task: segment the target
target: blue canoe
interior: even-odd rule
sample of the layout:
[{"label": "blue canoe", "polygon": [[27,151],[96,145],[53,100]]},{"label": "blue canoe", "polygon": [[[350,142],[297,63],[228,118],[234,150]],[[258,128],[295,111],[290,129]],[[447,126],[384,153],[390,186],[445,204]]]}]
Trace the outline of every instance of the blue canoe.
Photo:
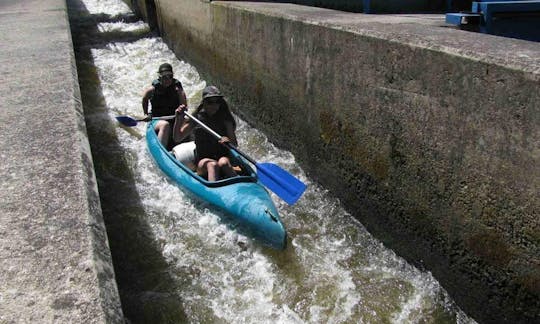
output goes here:
[{"label": "blue canoe", "polygon": [[195,173],[175,158],[172,153],[166,150],[161,144],[154,130],[154,124],[158,121],[153,121],[148,124],[146,135],[147,145],[150,153],[154,160],[162,171],[179,186],[188,190],[196,196],[220,209],[232,217],[242,233],[254,238],[264,244],[276,249],[285,249],[287,239],[286,232],[276,208],[267,190],[259,181],[256,174],[243,158],[231,150],[232,155],[242,162],[243,175],[213,182],[208,181]]}]

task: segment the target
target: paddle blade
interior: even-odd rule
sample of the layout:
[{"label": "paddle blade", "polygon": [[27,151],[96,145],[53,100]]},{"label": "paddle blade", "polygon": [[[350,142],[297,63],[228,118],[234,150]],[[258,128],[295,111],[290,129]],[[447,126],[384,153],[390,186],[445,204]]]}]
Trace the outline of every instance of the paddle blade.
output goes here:
[{"label": "paddle blade", "polygon": [[130,127],[136,126],[138,122],[134,119],[128,116],[116,116],[116,118],[118,121],[120,123],[125,126]]},{"label": "paddle blade", "polygon": [[306,185],[298,179],[277,165],[270,163],[257,163],[256,165],[259,179],[263,184],[290,205],[294,204],[301,196],[306,189]]}]

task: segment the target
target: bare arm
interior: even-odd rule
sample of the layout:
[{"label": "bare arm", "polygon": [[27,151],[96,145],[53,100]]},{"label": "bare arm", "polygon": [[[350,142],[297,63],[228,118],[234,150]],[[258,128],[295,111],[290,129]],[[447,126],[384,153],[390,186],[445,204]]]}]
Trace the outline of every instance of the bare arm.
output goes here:
[{"label": "bare arm", "polygon": [[219,142],[223,142],[223,137],[227,137],[229,140],[229,142],[235,146],[237,146],[238,145],[236,136],[234,126],[231,122],[226,121],[225,124],[226,129],[226,133]]},{"label": "bare arm", "polygon": [[173,128],[173,137],[174,141],[178,143],[182,141],[184,138],[190,134],[194,127],[193,127],[192,123],[184,118],[184,114],[179,111],[183,109],[181,108],[180,108],[180,107],[176,110],[175,115],[175,122]]},{"label": "bare arm", "polygon": [[187,107],[187,97],[183,89],[184,88],[177,88],[177,90],[180,100],[180,105],[186,105]]},{"label": "bare arm", "polygon": [[148,115],[148,108],[149,100],[151,96],[154,89],[154,87],[150,87],[144,91],[142,99],[142,103],[143,113],[146,115]]}]

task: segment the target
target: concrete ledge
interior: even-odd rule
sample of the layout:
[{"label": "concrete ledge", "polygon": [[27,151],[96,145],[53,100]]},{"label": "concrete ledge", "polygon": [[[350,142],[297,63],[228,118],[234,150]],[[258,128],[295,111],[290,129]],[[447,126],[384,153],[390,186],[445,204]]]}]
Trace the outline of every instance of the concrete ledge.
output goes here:
[{"label": "concrete ledge", "polygon": [[[365,15],[288,4],[183,0],[159,0],[155,18],[165,38],[178,55],[188,58],[201,72],[237,100],[235,104],[241,114],[275,141],[293,152],[305,170],[342,200],[349,210],[376,236],[402,256],[431,271],[467,313],[483,322],[528,323],[540,316],[540,200],[537,193],[540,183],[540,44],[536,43],[456,30],[445,24],[443,15]],[[146,1],[136,1],[144,14]]]},{"label": "concrete ledge", "polygon": [[0,176],[2,189],[0,195],[0,322],[49,323],[119,323],[123,320],[106,233],[104,226],[83,115],[65,0],[7,0],[0,3],[0,70],[1,116],[0,120],[1,156]]}]

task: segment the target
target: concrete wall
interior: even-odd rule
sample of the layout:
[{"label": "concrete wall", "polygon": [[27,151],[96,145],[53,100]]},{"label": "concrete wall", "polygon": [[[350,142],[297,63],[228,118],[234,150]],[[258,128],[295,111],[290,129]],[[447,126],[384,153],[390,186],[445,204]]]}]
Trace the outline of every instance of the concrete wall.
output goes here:
[{"label": "concrete wall", "polygon": [[103,221],[92,160],[86,132],[70,31],[67,16],[65,0],[2,0],[0,4],[0,71],[2,77],[0,84],[0,142],[0,188],[0,323],[122,323],[123,319],[107,237]]},{"label": "concrete wall", "polygon": [[237,101],[235,106],[243,116],[270,136],[274,142],[293,152],[304,169],[342,200],[350,212],[387,245],[406,258],[433,273],[468,314],[487,322],[526,322],[540,315],[540,198],[538,194],[540,183],[540,44],[459,31],[443,26],[444,18],[365,15],[285,4],[179,0],[159,0],[158,18],[164,36],[179,56],[186,58]]},{"label": "concrete wall", "polygon": [[[405,13],[435,11],[444,11],[447,7],[447,0],[275,0],[271,1],[265,0],[254,0],[260,2],[292,3],[301,5],[312,6],[355,12],[384,13]],[[471,2],[473,0],[468,0],[470,10]]]}]

